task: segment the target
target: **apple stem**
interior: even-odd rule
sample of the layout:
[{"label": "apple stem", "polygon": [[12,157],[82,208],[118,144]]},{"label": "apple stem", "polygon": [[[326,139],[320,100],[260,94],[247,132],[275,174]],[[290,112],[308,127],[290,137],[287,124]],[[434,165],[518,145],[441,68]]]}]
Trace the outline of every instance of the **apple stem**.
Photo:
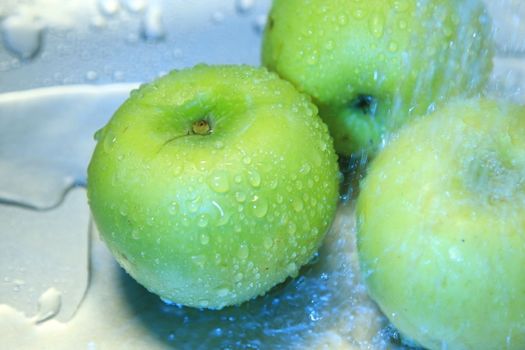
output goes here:
[{"label": "apple stem", "polygon": [[192,131],[194,134],[201,135],[206,135],[210,134],[212,130],[211,127],[210,123],[206,120],[204,119],[200,119],[202,120],[195,121],[192,126]]}]

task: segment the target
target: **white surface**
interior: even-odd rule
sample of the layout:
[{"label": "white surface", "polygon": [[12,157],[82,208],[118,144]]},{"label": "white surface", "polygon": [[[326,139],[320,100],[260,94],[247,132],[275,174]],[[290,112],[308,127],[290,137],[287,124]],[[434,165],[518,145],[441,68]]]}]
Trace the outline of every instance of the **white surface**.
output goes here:
[{"label": "white surface", "polygon": [[[94,143],[91,136],[110,116],[136,82],[148,81],[167,71],[200,63],[259,63],[261,32],[271,1],[267,0],[120,0],[78,0],[66,2],[57,0],[3,0],[0,5],[0,142],[0,233],[6,242],[24,245],[21,234],[35,234],[57,250],[76,254],[64,255],[57,268],[74,264],[75,276],[68,281],[84,281],[88,258],[91,275],[88,289],[77,313],[66,323],[83,298],[72,298],[62,292],[73,289],[56,285],[34,290],[31,303],[20,303],[2,292],[32,285],[30,272],[21,277],[8,275],[10,269],[38,267],[45,257],[31,255],[30,264],[15,260],[28,255],[15,254],[19,248],[5,243],[0,249],[0,305],[0,319],[0,347],[18,349],[146,349],[268,348],[384,349],[395,347],[384,340],[390,335],[387,323],[367,297],[358,277],[351,206],[341,206],[334,226],[316,264],[305,268],[299,278],[276,288],[266,296],[238,307],[217,311],[203,311],[164,305],[123,273],[94,232],[90,237],[92,245],[90,256],[82,246],[73,246],[64,239],[88,241],[86,202],[79,201],[80,190],[74,190],[66,197],[66,190],[84,181],[86,165]],[[525,54],[525,6],[521,0],[486,0],[496,24],[494,32],[498,51],[491,92],[523,101],[522,81],[525,73],[520,55]],[[42,90],[14,91],[63,85]],[[29,214],[29,208],[45,210]],[[79,285],[74,290],[85,290],[86,286]]]}]

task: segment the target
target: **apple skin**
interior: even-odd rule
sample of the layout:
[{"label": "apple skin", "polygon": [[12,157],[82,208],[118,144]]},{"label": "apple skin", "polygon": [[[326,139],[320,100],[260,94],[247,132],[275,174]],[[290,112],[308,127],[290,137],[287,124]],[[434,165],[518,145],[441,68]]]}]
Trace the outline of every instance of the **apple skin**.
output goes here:
[{"label": "apple skin", "polygon": [[320,115],[327,124],[334,139],[336,151],[345,156],[356,154],[373,155],[391,131],[397,130],[406,120],[425,113],[452,96],[476,96],[487,83],[492,66],[493,47],[490,34],[490,21],[481,0],[369,0],[365,1],[351,0],[274,0],[265,30],[262,48],[262,61],[264,65],[295,85],[299,90],[310,95],[319,108]]},{"label": "apple skin", "polygon": [[402,334],[429,349],[525,349],[525,107],[483,99],[472,99],[453,102],[433,114],[410,123],[372,162],[358,198],[356,209],[358,250],[362,272],[370,295]]},{"label": "apple skin", "polygon": [[[133,92],[108,123],[96,136],[98,142],[88,168],[88,197],[94,219],[104,241],[126,271],[149,290],[172,302],[194,307],[217,308],[240,303],[262,294],[288,277],[297,275],[299,268],[310,260],[319,247],[335,213],[338,197],[339,174],[335,152],[326,126],[318,116],[316,108],[305,95],[298,93],[292,85],[264,69],[245,66],[210,66],[200,65],[191,69],[175,71]],[[211,131],[197,122],[205,120]]]}]

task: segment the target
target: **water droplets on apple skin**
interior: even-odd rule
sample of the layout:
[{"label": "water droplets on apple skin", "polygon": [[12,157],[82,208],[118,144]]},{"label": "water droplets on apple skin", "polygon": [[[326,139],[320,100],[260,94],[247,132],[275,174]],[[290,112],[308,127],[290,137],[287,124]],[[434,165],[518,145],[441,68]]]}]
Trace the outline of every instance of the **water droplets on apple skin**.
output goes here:
[{"label": "water droplets on apple skin", "polygon": [[264,197],[260,197],[256,195],[252,198],[248,204],[249,205],[250,213],[257,218],[261,218],[265,217],[268,212],[269,206],[268,202]]},{"label": "water droplets on apple skin", "polygon": [[226,170],[215,170],[208,178],[208,183],[210,187],[214,192],[221,193],[227,193],[230,189],[230,173]]}]

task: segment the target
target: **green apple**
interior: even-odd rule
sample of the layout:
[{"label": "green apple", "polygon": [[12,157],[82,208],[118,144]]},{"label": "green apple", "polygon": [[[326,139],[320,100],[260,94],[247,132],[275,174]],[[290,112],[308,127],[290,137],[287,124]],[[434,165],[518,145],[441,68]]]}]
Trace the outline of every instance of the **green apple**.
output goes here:
[{"label": "green apple", "polygon": [[97,136],[98,142],[88,169],[88,198],[95,222],[108,247],[125,270],[140,283],[166,300],[193,307],[219,308],[243,302],[266,292],[273,286],[298,273],[298,269],[313,257],[331,223],[337,205],[339,176],[333,143],[326,126],[317,115],[317,109],[306,96],[297,92],[293,85],[264,69],[245,66],[210,66],[200,65],[191,69],[175,71],[134,91]]},{"label": "green apple", "polygon": [[309,0],[274,0],[264,33],[262,57],[263,64],[294,84],[299,90],[312,96],[334,139],[336,151],[342,155],[362,154],[373,155],[389,134],[409,119],[433,109],[443,101],[452,96],[474,96],[486,85],[492,65],[492,47],[490,35],[490,22],[481,0]]},{"label": "green apple", "polygon": [[411,123],[375,158],[363,183],[356,207],[358,250],[363,276],[371,296],[402,334],[429,349],[501,349],[518,350],[525,349],[525,106],[477,98],[453,102],[434,113]]}]

